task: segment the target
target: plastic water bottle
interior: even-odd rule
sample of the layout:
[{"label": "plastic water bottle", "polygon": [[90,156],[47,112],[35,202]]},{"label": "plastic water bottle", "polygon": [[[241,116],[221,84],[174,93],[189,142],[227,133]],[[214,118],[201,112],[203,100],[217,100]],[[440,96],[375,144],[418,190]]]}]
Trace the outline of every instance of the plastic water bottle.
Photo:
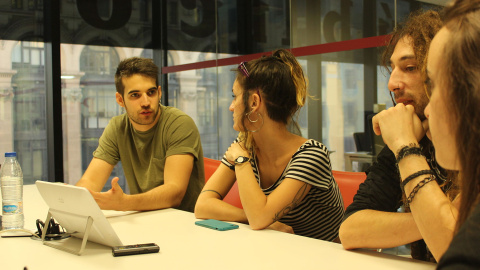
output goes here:
[{"label": "plastic water bottle", "polygon": [[16,152],[7,152],[5,155],[5,159],[1,169],[0,175],[2,198],[2,226],[3,230],[12,229],[23,229],[24,224],[23,203],[23,174],[20,165],[17,160],[16,156]]}]

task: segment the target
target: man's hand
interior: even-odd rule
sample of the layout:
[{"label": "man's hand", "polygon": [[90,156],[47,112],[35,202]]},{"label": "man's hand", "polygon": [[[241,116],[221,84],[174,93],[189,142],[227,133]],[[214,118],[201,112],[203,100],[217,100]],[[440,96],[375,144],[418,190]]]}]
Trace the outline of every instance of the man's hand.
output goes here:
[{"label": "man's hand", "polygon": [[117,210],[122,211],[126,210],[124,204],[125,200],[128,195],[124,193],[122,189],[118,183],[119,177],[112,178],[111,184],[112,188],[106,192],[98,192],[90,191],[90,192],[97,203],[102,210]]},{"label": "man's hand", "polygon": [[423,124],[415,113],[413,106],[409,105],[405,106],[402,102],[396,105],[396,106],[383,111],[373,117],[372,122],[374,131],[376,135],[382,135],[383,140],[388,146],[392,152],[397,153],[398,149],[403,146],[414,142],[418,143],[425,134],[425,130]]},{"label": "man's hand", "polygon": [[267,228],[278,231],[283,232],[294,234],[294,231],[292,227],[283,223],[276,221],[278,222],[275,222],[268,227]]}]

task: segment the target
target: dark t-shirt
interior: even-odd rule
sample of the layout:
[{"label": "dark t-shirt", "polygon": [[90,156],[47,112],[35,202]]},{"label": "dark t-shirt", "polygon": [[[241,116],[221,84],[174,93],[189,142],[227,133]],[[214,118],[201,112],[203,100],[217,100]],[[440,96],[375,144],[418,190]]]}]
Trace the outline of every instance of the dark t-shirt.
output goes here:
[{"label": "dark t-shirt", "polygon": [[[400,178],[396,162],[395,155],[386,145],[377,157],[377,161],[367,170],[367,177],[364,183],[360,184],[359,189],[356,194],[352,203],[346,208],[344,221],[355,212],[366,209],[387,212],[396,212],[403,205],[402,196],[402,191],[400,187]],[[425,136],[420,142],[425,156],[430,166],[435,172],[438,182],[442,183],[446,180],[445,171],[436,163],[433,146],[430,140]],[[420,240],[412,243],[412,258],[429,261],[434,261],[433,257],[427,249],[424,241]]]}]

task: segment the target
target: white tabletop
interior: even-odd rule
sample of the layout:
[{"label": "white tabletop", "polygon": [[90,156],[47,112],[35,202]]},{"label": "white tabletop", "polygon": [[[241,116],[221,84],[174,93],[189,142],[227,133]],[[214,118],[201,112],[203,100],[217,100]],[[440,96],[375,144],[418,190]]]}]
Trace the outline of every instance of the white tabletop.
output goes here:
[{"label": "white tabletop", "polygon": [[[248,226],[241,223],[239,229],[228,231],[217,231],[194,225],[196,219],[192,213],[171,209],[141,212],[108,218],[113,227],[124,244],[134,244],[154,242],[160,246],[160,253],[117,257],[113,257],[109,247],[88,243],[84,254],[80,256],[75,255],[43,245],[41,241],[23,237],[19,238],[0,238],[0,269],[22,269],[26,266],[29,270],[44,269],[126,269],[130,270],[143,269],[291,269],[407,269],[435,269],[435,264],[415,260],[371,251],[347,251],[339,244],[268,230],[254,231]],[[24,196],[25,228],[34,230],[37,217],[44,220],[47,214],[47,207],[38,193],[35,185],[24,187]]]}]

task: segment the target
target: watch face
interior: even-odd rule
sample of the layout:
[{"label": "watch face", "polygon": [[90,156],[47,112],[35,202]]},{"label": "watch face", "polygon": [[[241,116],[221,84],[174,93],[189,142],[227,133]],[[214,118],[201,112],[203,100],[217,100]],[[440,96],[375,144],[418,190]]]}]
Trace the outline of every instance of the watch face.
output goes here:
[{"label": "watch face", "polygon": [[239,156],[235,161],[237,163],[243,163],[249,160],[247,159],[249,158],[247,158],[243,156]]}]

